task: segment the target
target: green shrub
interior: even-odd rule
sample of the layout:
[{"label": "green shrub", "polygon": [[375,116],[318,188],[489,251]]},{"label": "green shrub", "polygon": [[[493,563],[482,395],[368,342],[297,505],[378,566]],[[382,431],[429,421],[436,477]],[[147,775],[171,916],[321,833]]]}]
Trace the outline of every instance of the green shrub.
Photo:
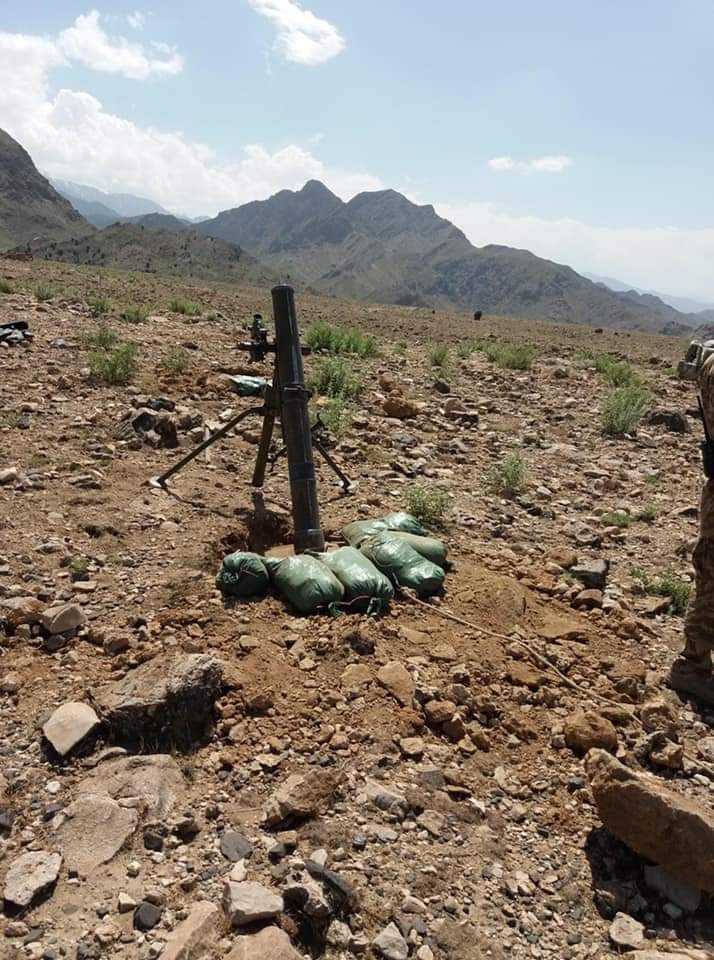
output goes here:
[{"label": "green shrub", "polygon": [[657,505],[651,502],[644,505],[638,513],[637,518],[642,521],[647,523],[651,523],[655,521],[659,513]]},{"label": "green shrub", "polygon": [[363,334],[355,328],[341,328],[324,321],[318,321],[309,328],[306,335],[306,344],[315,350],[323,351],[334,355],[347,354],[352,354],[364,357],[374,356],[377,352],[377,342],[374,336]]},{"label": "green shrub", "polygon": [[93,332],[84,335],[81,339],[82,346],[86,349],[91,350],[109,350],[119,342],[119,335],[104,322],[100,322]]},{"label": "green shrub", "polygon": [[102,317],[109,314],[111,307],[111,301],[106,296],[98,296],[89,299],[88,304],[94,317]]},{"label": "green shrub", "polygon": [[469,339],[460,341],[458,342],[456,350],[458,358],[463,360],[469,358],[478,348],[478,341],[472,338]]},{"label": "green shrub", "polygon": [[68,566],[71,578],[74,581],[88,580],[91,563],[89,559],[83,556],[73,557]]},{"label": "green shrub", "polygon": [[662,575],[652,577],[641,569],[635,568],[632,572],[635,579],[639,581],[642,590],[649,595],[669,597],[671,601],[669,612],[675,615],[683,616],[687,609],[692,591],[692,584],[678,576],[671,570],[666,570]]},{"label": "green shrub", "polygon": [[624,529],[628,528],[631,524],[632,518],[629,513],[622,511],[614,511],[603,514],[601,518],[603,523],[607,526],[615,526]]},{"label": "green shrub", "polygon": [[137,305],[133,305],[125,308],[120,314],[121,319],[128,323],[137,324],[145,322],[147,320],[149,313],[148,308]]},{"label": "green shrub", "polygon": [[192,360],[191,354],[185,349],[180,347],[175,347],[169,353],[161,362],[162,367],[166,370],[173,373],[180,373],[184,372],[191,366]]},{"label": "green shrub", "polygon": [[481,348],[488,358],[502,369],[523,370],[530,370],[538,352],[534,346],[526,344],[512,344],[487,341],[482,344]]},{"label": "green shrub", "polygon": [[330,399],[324,407],[320,408],[319,414],[322,421],[335,438],[339,439],[348,431],[351,424],[354,408],[352,404],[342,397],[336,397]]},{"label": "green shrub", "polygon": [[0,293],[5,294],[13,294],[14,290],[13,286],[7,281],[3,279],[0,279]]},{"label": "green shrub", "polygon": [[405,506],[408,511],[426,526],[432,528],[439,528],[444,526],[445,516],[451,501],[451,496],[447,492],[433,486],[427,487],[416,483],[405,490]]},{"label": "green shrub", "polygon": [[444,375],[449,369],[450,357],[449,348],[447,344],[443,343],[437,343],[432,345],[429,351],[429,359],[431,366],[437,369]]},{"label": "green shrub", "polygon": [[318,394],[333,398],[339,398],[346,401],[359,399],[363,391],[363,386],[352,366],[346,359],[338,357],[328,357],[320,361],[313,376],[310,381],[310,385]]},{"label": "green shrub", "polygon": [[634,368],[626,361],[619,361],[608,355],[602,354],[594,357],[594,363],[596,371],[601,374],[610,385],[614,387],[619,387],[640,385],[642,381],[640,376]]},{"label": "green shrub", "polygon": [[202,309],[200,305],[192,302],[177,299],[173,299],[170,303],[169,307],[170,311],[187,316],[194,317],[200,316],[202,312]]},{"label": "green shrub", "polygon": [[94,378],[113,385],[124,385],[130,383],[136,373],[136,359],[137,345],[130,341],[122,341],[111,349],[101,350],[95,350],[89,353],[89,367]]},{"label": "green shrub", "polygon": [[514,452],[493,467],[490,473],[491,486],[498,495],[511,497],[518,495],[525,490],[528,478],[528,468],[525,460],[520,452]]},{"label": "green shrub", "polygon": [[44,284],[37,284],[34,289],[34,294],[37,300],[41,302],[46,302],[52,300],[55,294],[52,288]]},{"label": "green shrub", "polygon": [[617,387],[607,396],[601,408],[603,427],[607,434],[614,436],[630,433],[638,426],[650,402],[650,395],[640,384],[632,384],[627,386]]}]

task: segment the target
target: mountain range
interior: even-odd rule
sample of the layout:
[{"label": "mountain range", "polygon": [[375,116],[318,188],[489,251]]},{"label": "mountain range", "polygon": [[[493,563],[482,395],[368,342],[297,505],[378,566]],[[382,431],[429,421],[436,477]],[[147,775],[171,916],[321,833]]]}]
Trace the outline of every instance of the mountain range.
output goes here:
[{"label": "mountain range", "polygon": [[[499,245],[473,246],[459,228],[437,214],[432,206],[416,204],[394,190],[362,192],[346,203],[317,180],[308,181],[300,191],[283,190],[265,200],[250,202],[195,224],[171,214],[149,199],[121,193],[110,194],[70,182],[57,182],[67,196],[63,196],[36,169],[28,153],[7,134],[0,130],[0,246],[29,244],[36,256],[225,281],[272,282],[274,278],[287,279],[321,293],[360,300],[497,314],[680,334],[702,324],[703,316],[680,312],[653,295],[632,290],[619,292],[583,276],[569,267],[536,256],[530,252]],[[92,224],[110,216],[109,226],[99,230]]]}]

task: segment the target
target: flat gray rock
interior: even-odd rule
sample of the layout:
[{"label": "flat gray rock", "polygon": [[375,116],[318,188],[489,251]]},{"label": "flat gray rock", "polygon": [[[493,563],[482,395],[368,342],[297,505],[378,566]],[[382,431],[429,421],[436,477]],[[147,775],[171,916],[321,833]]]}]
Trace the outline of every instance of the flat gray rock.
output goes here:
[{"label": "flat gray rock", "polygon": [[126,804],[136,800],[140,801],[145,816],[153,820],[163,820],[170,814],[185,788],[184,777],[176,760],[168,754],[121,757],[100,763],[78,786],[78,794],[105,795]]},{"label": "flat gray rock", "polygon": [[276,918],[282,913],[284,905],[282,896],[275,893],[261,884],[253,881],[235,882],[230,880],[225,882],[222,902],[226,916],[232,926],[245,926],[257,921],[271,920]]},{"label": "flat gray rock", "polygon": [[390,922],[378,935],[374,940],[372,945],[377,955],[384,957],[387,960],[407,960],[409,949],[407,943],[395,923]]},{"label": "flat gray rock", "polygon": [[79,702],[68,702],[59,707],[52,715],[43,727],[43,735],[59,756],[65,757],[93,732],[99,723],[99,719],[93,709],[86,704]]},{"label": "flat gray rock", "polygon": [[67,868],[83,877],[90,876],[98,867],[111,861],[133,835],[138,823],[138,815],[135,809],[123,807],[108,796],[88,795],[80,797],[67,807],[56,819],[56,842],[63,852]]},{"label": "flat gray rock", "polygon": [[35,851],[23,854],[14,860],[7,871],[3,895],[5,900],[18,907],[28,907],[34,899],[51,888],[57,881],[63,857],[58,853],[52,853],[45,851]]},{"label": "flat gray rock", "polygon": [[221,660],[205,654],[192,654],[171,659],[161,655],[143,664],[113,685],[94,694],[101,718],[107,721],[113,742],[144,750],[148,747],[164,746],[169,748],[188,749],[208,733],[212,723],[214,703],[222,687],[223,665]]},{"label": "flat gray rock", "polygon": [[76,630],[86,622],[86,616],[79,604],[69,603],[48,608],[43,613],[40,621],[45,630],[52,636]]}]

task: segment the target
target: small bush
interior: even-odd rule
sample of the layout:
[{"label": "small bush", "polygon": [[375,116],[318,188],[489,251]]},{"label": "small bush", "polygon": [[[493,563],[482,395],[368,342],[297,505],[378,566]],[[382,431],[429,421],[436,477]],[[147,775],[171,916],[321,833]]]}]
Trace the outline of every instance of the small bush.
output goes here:
[{"label": "small bush", "polygon": [[191,366],[192,360],[191,354],[185,349],[180,347],[176,347],[162,360],[161,364],[164,369],[172,373],[180,373],[184,372]]},{"label": "small bush", "polygon": [[108,297],[100,296],[89,299],[88,304],[94,317],[102,317],[109,314],[111,307],[111,302]]},{"label": "small bush", "polygon": [[359,330],[352,328],[341,328],[324,321],[318,321],[309,328],[306,335],[306,344],[314,349],[336,355],[345,354],[352,354],[364,357],[374,356],[377,352],[377,342],[374,336],[362,334]]},{"label": "small bush", "polygon": [[196,317],[201,315],[202,309],[200,305],[192,302],[177,299],[173,299],[170,303],[169,308],[172,312],[192,317]]},{"label": "small bush", "polygon": [[595,357],[594,362],[596,371],[602,375],[610,385],[614,387],[633,386],[641,384],[641,377],[627,361],[619,361],[608,355],[603,354]]},{"label": "small bush", "polygon": [[444,375],[448,371],[450,359],[449,348],[447,344],[441,343],[437,343],[432,345],[429,351],[429,359],[431,366],[437,369]]},{"label": "small bush", "polygon": [[458,342],[456,350],[458,358],[464,360],[469,358],[478,348],[478,342],[472,338]]},{"label": "small bush", "polygon": [[669,597],[671,601],[669,612],[675,615],[683,616],[687,609],[692,591],[692,584],[678,576],[671,570],[666,570],[662,575],[653,577],[640,569],[635,568],[632,572],[633,576],[638,580],[643,591],[649,595]]},{"label": "small bush", "polygon": [[527,344],[509,344],[494,342],[485,342],[482,347],[487,357],[499,367],[503,369],[522,370],[529,370],[537,356],[537,348]]},{"label": "small bush", "polygon": [[107,350],[95,350],[89,353],[89,367],[94,378],[113,385],[125,385],[131,382],[136,372],[136,359],[137,345],[130,341],[124,341]]},{"label": "small bush", "polygon": [[82,345],[85,349],[92,350],[109,350],[118,343],[120,339],[118,334],[103,322],[98,324],[94,331],[84,335],[81,339]]},{"label": "small bush", "polygon": [[0,293],[5,294],[13,294],[14,290],[13,286],[7,281],[3,279],[0,279]]},{"label": "small bush", "polygon": [[405,504],[407,511],[414,516],[427,527],[434,528],[444,527],[445,518],[451,499],[448,493],[433,486],[428,488],[416,483],[405,491]]},{"label": "small bush", "polygon": [[142,306],[134,305],[125,308],[120,314],[120,318],[127,323],[136,324],[144,323],[147,320],[149,313],[148,309]]},{"label": "small bush", "polygon": [[363,386],[351,364],[343,358],[332,357],[322,359],[318,365],[310,384],[318,394],[332,398],[339,398],[346,401],[359,399],[363,391]]},{"label": "small bush", "polygon": [[91,564],[88,558],[80,556],[71,559],[68,567],[72,581],[80,581],[87,580],[89,575],[89,571]]},{"label": "small bush", "polygon": [[625,529],[629,527],[632,521],[632,517],[626,511],[613,511],[602,515],[601,519],[605,526],[613,526]]},{"label": "small bush", "polygon": [[602,407],[602,416],[603,428],[608,435],[615,436],[630,433],[638,426],[650,402],[650,395],[642,386],[634,384],[615,388],[604,401]]},{"label": "small bush", "polygon": [[528,469],[526,461],[519,452],[514,452],[492,468],[490,476],[492,487],[497,494],[510,497],[515,496],[523,492],[526,488],[528,476]]},{"label": "small bush", "polygon": [[327,404],[320,409],[320,418],[330,432],[336,439],[340,439],[348,431],[351,424],[354,410],[353,405],[342,397],[337,397],[329,400]]},{"label": "small bush", "polygon": [[34,294],[37,300],[41,302],[46,302],[52,300],[55,294],[52,288],[43,284],[38,284],[34,289]]}]

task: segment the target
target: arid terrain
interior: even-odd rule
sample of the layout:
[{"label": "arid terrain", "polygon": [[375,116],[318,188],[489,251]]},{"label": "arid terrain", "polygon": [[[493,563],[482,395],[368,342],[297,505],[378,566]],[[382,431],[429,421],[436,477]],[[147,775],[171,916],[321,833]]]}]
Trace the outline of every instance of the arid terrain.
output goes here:
[{"label": "arid terrain", "polygon": [[[348,497],[318,460],[322,522],[331,545],[347,522],[406,508],[425,495],[453,560],[443,596],[419,603],[400,596],[384,617],[296,615],[275,592],[244,603],[226,603],[214,585],[223,554],[241,547],[267,551],[291,540],[286,463],[278,460],[259,499],[251,485],[259,421],[209,448],[162,491],[147,482],[251,401],[232,393],[225,374],[271,372],[235,348],[256,310],[270,320],[270,290],[211,285],[55,263],[0,260],[0,322],[27,320],[33,340],[0,347],[0,621],[0,880],[5,890],[1,958],[297,960],[301,957],[480,960],[609,957],[635,947],[634,957],[709,957],[714,938],[705,881],[676,882],[604,829],[583,762],[588,746],[604,747],[633,769],[709,814],[714,781],[712,719],[666,690],[663,677],[681,641],[701,474],[695,388],[673,376],[685,341],[659,336],[344,301],[297,294],[302,331],[322,321],[376,337],[377,354],[344,360],[364,391],[344,408],[317,396],[312,403],[339,434],[331,452],[355,483]],[[42,728],[63,703],[84,703],[104,721],[119,694],[149,664],[164,724],[127,738],[112,721],[95,726],[64,759],[49,747]],[[601,358],[609,354],[650,391],[645,418],[631,435],[606,435],[600,409],[613,388]],[[136,371],[128,384],[105,384],[96,365],[123,340],[135,342]],[[207,669],[194,692],[196,712],[162,714],[177,669]],[[530,369],[510,369],[489,358],[488,345],[533,346]],[[676,817],[663,829],[641,813],[674,862],[689,838]],[[7,896],[40,860],[41,876],[22,903]],[[208,697],[209,726],[192,736]],[[697,835],[705,859],[712,841],[704,827]],[[324,359],[313,354],[305,362],[311,379]],[[278,925],[289,937],[267,942]]]}]

